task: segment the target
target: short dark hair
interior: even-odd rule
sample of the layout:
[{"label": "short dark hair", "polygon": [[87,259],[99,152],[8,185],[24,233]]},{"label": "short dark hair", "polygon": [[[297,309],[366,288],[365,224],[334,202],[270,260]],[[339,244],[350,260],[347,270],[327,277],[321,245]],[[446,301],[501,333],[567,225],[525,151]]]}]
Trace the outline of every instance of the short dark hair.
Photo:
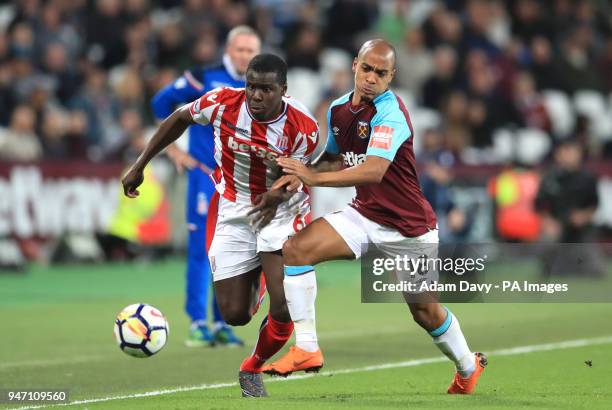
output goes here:
[{"label": "short dark hair", "polygon": [[286,62],[280,57],[274,54],[265,53],[267,54],[260,54],[254,57],[250,62],[246,71],[252,71],[260,73],[267,73],[272,72],[276,73],[277,83],[281,85],[286,85],[287,81],[287,74],[288,68]]}]

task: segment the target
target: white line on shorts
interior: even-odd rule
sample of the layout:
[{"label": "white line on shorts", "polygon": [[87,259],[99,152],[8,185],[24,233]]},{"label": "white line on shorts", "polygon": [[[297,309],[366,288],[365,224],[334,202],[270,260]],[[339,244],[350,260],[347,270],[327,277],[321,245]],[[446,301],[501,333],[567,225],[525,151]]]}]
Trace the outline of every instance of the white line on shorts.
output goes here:
[{"label": "white line on shorts", "polygon": [[[49,407],[79,405],[137,398],[151,397],[178,393],[182,392],[206,390],[238,386],[237,382],[227,382],[174,388],[133,394],[81,400],[59,404],[43,406],[31,406],[15,408],[11,410],[30,410]],[[612,336],[571,340],[551,343],[521,346],[494,350],[485,353],[490,356],[509,356],[536,352],[565,349],[606,344],[612,344]],[[314,377],[365,372],[380,370],[418,366],[449,361],[445,356],[434,357],[360,367],[320,372],[316,374],[305,374],[292,376],[285,378],[266,379],[266,383],[285,381],[299,380]]]}]

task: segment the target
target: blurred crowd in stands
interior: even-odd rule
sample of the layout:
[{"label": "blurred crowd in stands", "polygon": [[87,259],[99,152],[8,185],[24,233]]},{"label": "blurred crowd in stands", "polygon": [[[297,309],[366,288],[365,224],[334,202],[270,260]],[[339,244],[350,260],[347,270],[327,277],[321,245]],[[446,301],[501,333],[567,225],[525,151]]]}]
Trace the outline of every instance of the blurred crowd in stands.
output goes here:
[{"label": "blurred crowd in stands", "polygon": [[304,101],[322,120],[330,100],[352,88],[350,65],[357,47],[367,38],[383,35],[397,46],[398,58],[395,86],[410,108],[417,131],[435,130],[441,140],[435,143],[449,152],[451,162],[474,164],[521,160],[531,164],[549,157],[557,140],[578,137],[588,156],[598,158],[612,155],[612,14],[611,3],[601,0],[448,0],[444,1],[406,0],[249,0],[17,0],[0,5],[0,160],[73,159],[100,161],[120,160],[137,152],[153,122],[149,102],[152,95],[191,65],[205,65],[219,59],[223,51],[222,39],[231,27],[249,23],[262,35],[264,50],[281,53],[290,65],[289,92]]},{"label": "blurred crowd in stands", "polygon": [[[612,3],[605,0],[104,0],[0,0],[0,161],[83,160],[105,163],[126,163],[139,153],[156,126],[149,103],[154,94],[191,67],[212,64],[221,59],[228,30],[247,23],[260,33],[264,51],[281,54],[289,63],[289,94],[302,100],[318,117],[322,136],[327,135],[326,111],[332,100],[352,89],[351,61],[365,39],[387,37],[397,48],[397,71],[392,88],[408,105],[416,136],[414,140],[423,191],[438,215],[442,241],[471,241],[494,237],[512,241],[589,241],[600,201],[596,178],[582,164],[605,164],[612,155]],[[488,179],[484,200],[469,189],[457,194],[461,181],[455,177],[464,165],[476,165],[481,194]],[[482,204],[494,204],[494,222],[485,224],[491,208]],[[495,171],[487,173],[482,165],[494,165]]]}]

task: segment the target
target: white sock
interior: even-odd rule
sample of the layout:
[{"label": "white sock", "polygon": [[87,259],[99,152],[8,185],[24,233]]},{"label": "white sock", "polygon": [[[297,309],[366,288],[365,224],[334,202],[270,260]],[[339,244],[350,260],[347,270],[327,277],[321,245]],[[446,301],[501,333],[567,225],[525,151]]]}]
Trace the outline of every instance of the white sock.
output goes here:
[{"label": "white sock", "polygon": [[221,328],[223,328],[225,323],[221,321],[215,321],[212,326],[211,329],[212,332],[214,333],[218,332]]},{"label": "white sock", "polygon": [[475,369],[475,359],[474,354],[470,351],[457,319],[451,312],[447,310],[447,319],[441,327],[429,333],[434,336],[433,340],[437,347],[450,359],[454,362],[457,370],[463,379],[469,377]]},{"label": "white sock", "polygon": [[294,323],[294,327],[296,338],[296,345],[301,349],[309,352],[313,352],[319,350],[317,338],[315,319],[315,303],[317,291],[316,277],[314,269],[305,273],[297,275],[285,275],[284,280],[284,290],[289,312]]},{"label": "white sock", "polygon": [[191,326],[190,325],[191,330],[194,330],[201,326],[207,326],[207,321],[205,320],[195,320],[197,321],[192,321]]}]

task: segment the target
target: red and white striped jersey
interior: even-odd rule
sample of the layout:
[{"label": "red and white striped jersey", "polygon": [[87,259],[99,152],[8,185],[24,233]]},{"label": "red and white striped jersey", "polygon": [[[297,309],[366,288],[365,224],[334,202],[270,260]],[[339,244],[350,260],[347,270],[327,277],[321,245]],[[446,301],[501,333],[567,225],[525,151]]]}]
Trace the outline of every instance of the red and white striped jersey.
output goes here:
[{"label": "red and white striped jersey", "polygon": [[290,157],[308,164],[318,143],[319,131],[317,122],[305,106],[293,98],[283,97],[284,106],[281,114],[275,119],[264,122],[255,120],[249,112],[245,98],[245,88],[222,87],[213,90],[190,104],[190,112],[195,122],[204,125],[212,124],[215,141],[215,157],[217,168],[212,176],[219,192],[223,197],[231,201],[251,205],[259,194],[266,192],[280,175],[280,170],[276,163],[275,159],[282,156]]}]

